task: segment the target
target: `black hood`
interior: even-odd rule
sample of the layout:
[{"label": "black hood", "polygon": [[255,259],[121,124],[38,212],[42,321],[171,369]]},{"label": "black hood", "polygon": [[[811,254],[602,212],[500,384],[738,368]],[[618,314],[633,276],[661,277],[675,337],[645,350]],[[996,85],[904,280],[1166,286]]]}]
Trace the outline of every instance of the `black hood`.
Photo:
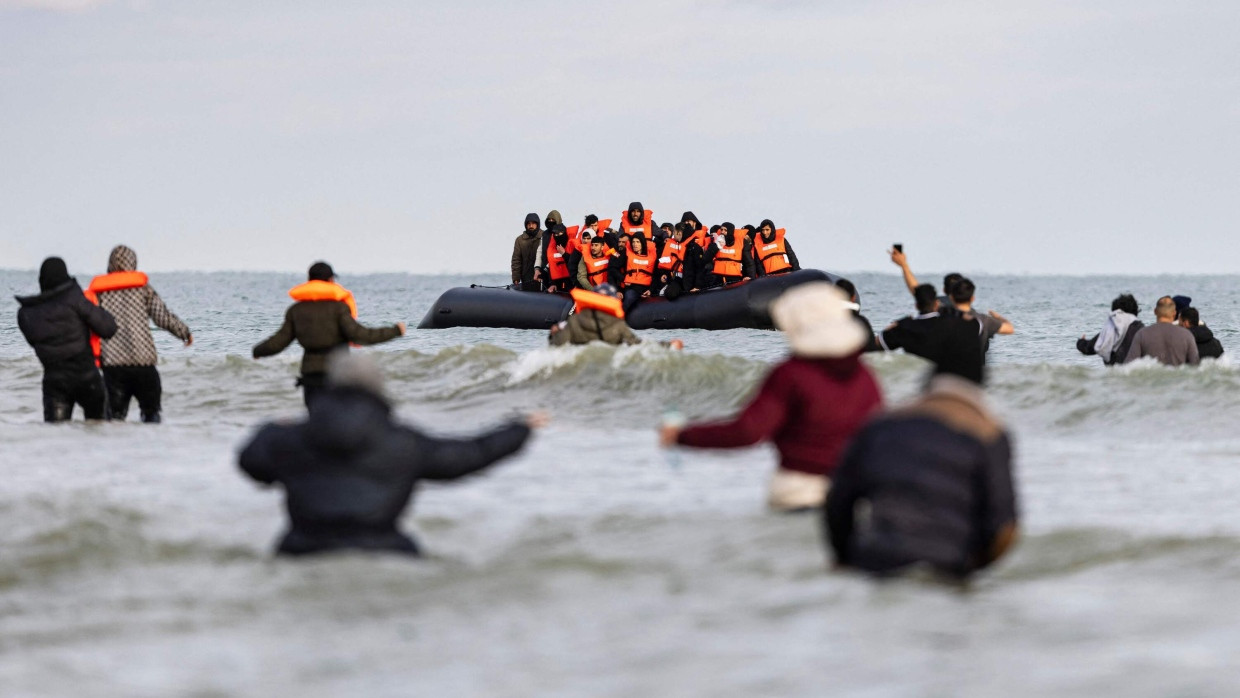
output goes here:
[{"label": "black hood", "polygon": [[71,278],[68,273],[66,264],[62,258],[56,257],[50,257],[45,259],[40,268],[39,279],[40,290],[45,292],[62,285]]},{"label": "black hood", "polygon": [[1214,334],[1209,328],[1203,325],[1197,325],[1199,326],[1187,328],[1193,335],[1198,345],[1206,344],[1210,342],[1214,339]]},{"label": "black hood", "polygon": [[644,217],[644,207],[641,202],[635,201],[631,202],[626,210],[626,216],[635,210],[638,211],[641,216]]},{"label": "black hood", "polygon": [[14,296],[21,306],[35,306],[69,293],[77,295],[82,295],[83,291],[77,281],[73,278],[69,278],[55,287],[42,290],[39,294],[28,296]]},{"label": "black hood", "polygon": [[682,214],[680,222],[690,222],[694,223],[696,228],[704,227],[701,222],[692,211],[687,211]]},{"label": "black hood", "polygon": [[568,241],[567,228],[562,225],[555,225],[550,231],[556,244],[562,247],[567,245]]},{"label": "black hood", "polygon": [[729,246],[734,245],[736,241],[735,236],[735,226],[729,222],[723,222],[721,225],[725,238],[726,244]]},{"label": "black hood", "polygon": [[367,450],[382,439],[390,424],[390,406],[381,398],[367,391],[351,388],[327,388],[315,398],[307,423],[307,438],[315,446],[329,452],[340,453],[354,453]]},{"label": "black hood", "polygon": [[531,235],[537,234],[541,225],[541,217],[536,213],[528,213],[525,218],[524,227],[531,223],[535,223],[536,229],[532,231],[526,227],[524,231],[526,234]]}]

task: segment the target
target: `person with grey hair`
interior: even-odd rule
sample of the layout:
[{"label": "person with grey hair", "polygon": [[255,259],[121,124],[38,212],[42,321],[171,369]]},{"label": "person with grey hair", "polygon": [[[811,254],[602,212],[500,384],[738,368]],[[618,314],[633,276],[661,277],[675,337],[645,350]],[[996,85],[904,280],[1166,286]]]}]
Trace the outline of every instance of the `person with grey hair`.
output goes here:
[{"label": "person with grey hair", "polygon": [[395,421],[379,367],[363,355],[337,351],[328,358],[327,384],[306,419],[295,423],[270,423],[263,426],[239,454],[240,470],[261,484],[284,486],[290,525],[276,548],[277,554],[298,555],[352,549],[419,555],[418,543],[396,526],[421,480],[447,481],[473,474],[518,451],[527,441],[533,428],[545,426],[548,417],[540,412],[515,420],[477,436],[460,438],[433,437]]}]

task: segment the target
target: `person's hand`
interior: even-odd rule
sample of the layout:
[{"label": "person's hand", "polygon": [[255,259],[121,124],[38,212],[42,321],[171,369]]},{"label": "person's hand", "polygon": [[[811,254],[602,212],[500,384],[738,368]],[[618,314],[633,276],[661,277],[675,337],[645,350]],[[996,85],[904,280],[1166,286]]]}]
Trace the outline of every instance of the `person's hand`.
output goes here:
[{"label": "person's hand", "polygon": [[553,285],[550,285],[546,290],[547,293],[555,293],[557,290],[557,286]]},{"label": "person's hand", "polygon": [[988,311],[988,315],[998,320],[1006,322],[1006,320],[1003,316],[999,315],[994,309]]},{"label": "person's hand", "polygon": [[907,267],[907,260],[905,254],[901,251],[892,248],[889,251],[892,262],[902,268]]},{"label": "person's hand", "polygon": [[748,276],[744,277],[743,277],[741,281],[744,282],[751,280],[751,277],[746,277]]},{"label": "person's hand", "polygon": [[643,293],[641,297],[643,298],[647,298],[651,295],[649,290],[648,290],[644,292]]},{"label": "person's hand", "polygon": [[551,419],[549,413],[544,410],[539,410],[525,415],[524,421],[526,426],[533,430],[537,430],[547,427],[550,423]]},{"label": "person's hand", "polygon": [[537,280],[541,280],[541,269],[537,268],[535,268],[533,276],[533,279],[537,281]]},{"label": "person's hand", "polygon": [[550,330],[550,334],[553,335],[561,330],[561,326],[558,322],[557,324],[551,326]]},{"label": "person's hand", "polygon": [[188,347],[192,345],[194,340],[192,334],[190,334],[184,342],[184,346]]},{"label": "person's hand", "polygon": [[398,322],[396,325],[400,336],[404,336],[406,333],[406,322]]},{"label": "person's hand", "polygon": [[660,447],[668,448],[676,445],[679,435],[682,430],[680,427],[664,425],[659,428],[658,438]]},{"label": "person's hand", "polygon": [[669,342],[669,347],[674,350],[679,351],[683,350],[684,344],[681,339],[674,339]]}]

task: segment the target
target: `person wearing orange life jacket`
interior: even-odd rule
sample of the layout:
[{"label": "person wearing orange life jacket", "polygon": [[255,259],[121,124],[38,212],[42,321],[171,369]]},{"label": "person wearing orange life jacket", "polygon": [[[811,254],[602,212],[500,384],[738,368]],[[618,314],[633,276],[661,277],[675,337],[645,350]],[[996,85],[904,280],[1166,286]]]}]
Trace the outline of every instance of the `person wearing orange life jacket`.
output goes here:
[{"label": "person wearing orange life jacket", "polygon": [[552,236],[553,227],[563,225],[562,217],[558,210],[553,210],[548,213],[545,222],[545,227],[539,238],[534,278],[538,286],[534,290],[544,290],[549,283],[548,278],[548,261],[546,257],[546,252]]},{"label": "person wearing orange life jacket", "polygon": [[785,238],[784,229],[777,229],[771,219],[764,219],[759,226],[754,241],[755,272],[759,276],[766,276],[785,273],[800,270],[801,267],[794,251]]},{"label": "person wearing orange life jacket", "polygon": [[640,202],[635,201],[630,203],[626,212],[621,215],[620,234],[630,236],[639,234],[649,240],[653,240],[654,224],[652,211],[644,208]]},{"label": "person wearing orange life jacket", "polygon": [[562,225],[556,225],[549,232],[547,246],[544,255],[547,263],[546,292],[551,293],[565,293],[569,291],[572,285],[567,249],[570,242],[566,228]]},{"label": "person wearing orange life jacket", "polygon": [[404,322],[385,327],[369,328],[356,322],[356,305],[350,292],[335,283],[335,275],[330,265],[320,261],[310,267],[307,282],[291,289],[288,294],[297,301],[286,311],[283,324],[277,332],[254,347],[251,353],[255,359],[278,354],[296,340],[304,350],[300,377],[296,385],[304,387],[304,399],[308,409],[326,383],[327,355],[336,350],[347,350],[350,343],[364,345],[381,343],[405,334]]},{"label": "person wearing orange life jacket", "polygon": [[602,283],[609,283],[611,279],[613,253],[609,248],[601,235],[591,237],[589,246],[583,249],[576,276],[577,284],[580,289],[591,289]]},{"label": "person wearing orange life jacket", "polygon": [[732,223],[726,222],[720,226],[721,230],[707,248],[705,256],[705,267],[710,279],[709,286],[721,286],[751,279],[755,275],[751,242],[742,234],[737,232]]},{"label": "person wearing orange life jacket", "polygon": [[97,303],[115,317],[118,329],[114,336],[99,342],[99,355],[108,396],[109,420],[126,420],[131,400],[136,398],[142,423],[157,423],[161,421],[162,388],[160,375],[156,367],[158,357],[148,321],[169,332],[190,347],[194,338],[184,322],[168,309],[159,295],[148,283],[147,275],[137,270],[137,256],[134,250],[124,245],[117,245],[109,254],[107,273],[93,278],[87,290],[88,297],[94,295]]},{"label": "person wearing orange life jacket", "polygon": [[652,243],[639,234],[631,237],[623,255],[624,264],[623,295],[625,312],[630,312],[642,298],[650,296],[651,286],[654,280],[654,274],[658,261],[652,249]]},{"label": "person wearing orange life jacket", "polygon": [[[601,283],[591,290],[575,289],[571,292],[575,303],[574,313],[566,320],[551,327],[548,339],[550,345],[555,346],[586,344],[597,341],[613,345],[641,343],[641,339],[636,336],[626,323],[620,294],[611,283]],[[677,339],[659,343],[679,351],[683,347],[683,341]]]}]

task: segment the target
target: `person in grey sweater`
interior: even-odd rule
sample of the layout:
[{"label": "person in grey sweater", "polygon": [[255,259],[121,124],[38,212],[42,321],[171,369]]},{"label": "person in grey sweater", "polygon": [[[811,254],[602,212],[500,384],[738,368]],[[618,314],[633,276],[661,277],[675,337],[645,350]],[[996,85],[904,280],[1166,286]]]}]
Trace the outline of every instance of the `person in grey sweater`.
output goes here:
[{"label": "person in grey sweater", "polygon": [[1146,356],[1153,357],[1163,364],[1172,366],[1189,365],[1198,365],[1200,358],[1195,338],[1190,331],[1175,324],[1176,314],[1176,307],[1172,297],[1164,296],[1158,300],[1154,311],[1157,323],[1143,328],[1137,333],[1124,363],[1129,363]]}]

